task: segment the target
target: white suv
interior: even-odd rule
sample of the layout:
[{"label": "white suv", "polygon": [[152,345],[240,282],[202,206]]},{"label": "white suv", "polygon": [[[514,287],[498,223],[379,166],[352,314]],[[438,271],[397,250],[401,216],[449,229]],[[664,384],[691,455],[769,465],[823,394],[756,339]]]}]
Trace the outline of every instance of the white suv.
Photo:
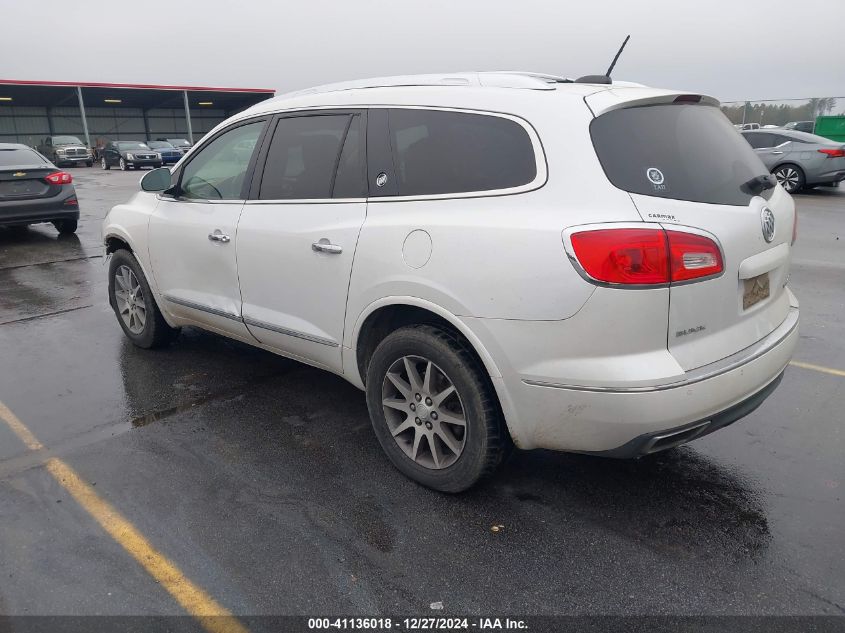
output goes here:
[{"label": "white suv", "polygon": [[365,391],[375,433],[393,465],[418,482],[443,491],[462,491],[495,469],[513,445],[631,458],[675,446],[732,423],[758,406],[776,387],[798,339],[798,303],[786,286],[796,218],[793,203],[709,97],[627,84],[590,84],[529,73],[468,73],[444,76],[400,77],[322,87],[271,99],[234,116],[214,129],[173,168],[148,172],[141,181],[143,191],[111,210],[104,222],[110,300],[125,334],[140,347],[164,345],[181,326],[196,326],[335,372]]}]

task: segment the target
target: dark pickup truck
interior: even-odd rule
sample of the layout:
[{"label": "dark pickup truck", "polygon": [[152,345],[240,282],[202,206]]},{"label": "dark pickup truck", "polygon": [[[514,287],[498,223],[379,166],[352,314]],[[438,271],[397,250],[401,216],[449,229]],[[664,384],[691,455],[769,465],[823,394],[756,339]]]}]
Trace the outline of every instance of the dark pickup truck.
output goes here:
[{"label": "dark pickup truck", "polygon": [[90,149],[75,136],[61,135],[63,136],[49,136],[44,138],[37,148],[39,152],[57,166],[64,164],[70,164],[75,165],[84,164],[90,168],[93,164],[93,155]]}]

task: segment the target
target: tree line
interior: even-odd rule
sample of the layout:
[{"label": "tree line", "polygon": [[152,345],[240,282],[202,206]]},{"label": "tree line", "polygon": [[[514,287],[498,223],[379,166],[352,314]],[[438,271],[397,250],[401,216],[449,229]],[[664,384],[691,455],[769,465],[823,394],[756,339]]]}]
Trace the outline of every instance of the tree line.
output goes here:
[{"label": "tree line", "polygon": [[764,125],[783,125],[788,122],[793,121],[814,120],[819,116],[834,114],[845,114],[845,112],[836,111],[837,97],[824,97],[822,98],[812,98],[802,102],[792,104],[781,102],[749,102],[741,103],[735,102],[722,105],[722,110],[734,124],[755,122]]}]

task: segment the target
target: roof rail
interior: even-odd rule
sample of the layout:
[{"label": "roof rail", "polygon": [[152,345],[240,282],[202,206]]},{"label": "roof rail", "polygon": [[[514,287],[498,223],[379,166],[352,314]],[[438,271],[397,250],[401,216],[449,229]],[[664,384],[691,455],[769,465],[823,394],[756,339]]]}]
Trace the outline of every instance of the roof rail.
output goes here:
[{"label": "roof rail", "polygon": [[492,87],[543,90],[553,90],[556,83],[570,83],[573,79],[538,73],[515,71],[484,72],[467,72],[380,77],[328,84],[289,93],[284,97],[294,97],[329,92],[387,87],[420,86],[447,86]]}]

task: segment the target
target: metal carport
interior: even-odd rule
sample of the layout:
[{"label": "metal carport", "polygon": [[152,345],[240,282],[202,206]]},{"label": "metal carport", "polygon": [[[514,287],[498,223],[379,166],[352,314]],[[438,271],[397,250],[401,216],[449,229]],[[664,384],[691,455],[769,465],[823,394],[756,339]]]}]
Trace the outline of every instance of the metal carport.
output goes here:
[{"label": "metal carport", "polygon": [[0,79],[0,142],[17,142],[36,147],[45,136],[68,134],[80,137],[92,148],[99,139],[122,140],[146,140],[158,137],[188,138],[192,143],[227,117],[274,95],[273,89],[71,82]]}]

